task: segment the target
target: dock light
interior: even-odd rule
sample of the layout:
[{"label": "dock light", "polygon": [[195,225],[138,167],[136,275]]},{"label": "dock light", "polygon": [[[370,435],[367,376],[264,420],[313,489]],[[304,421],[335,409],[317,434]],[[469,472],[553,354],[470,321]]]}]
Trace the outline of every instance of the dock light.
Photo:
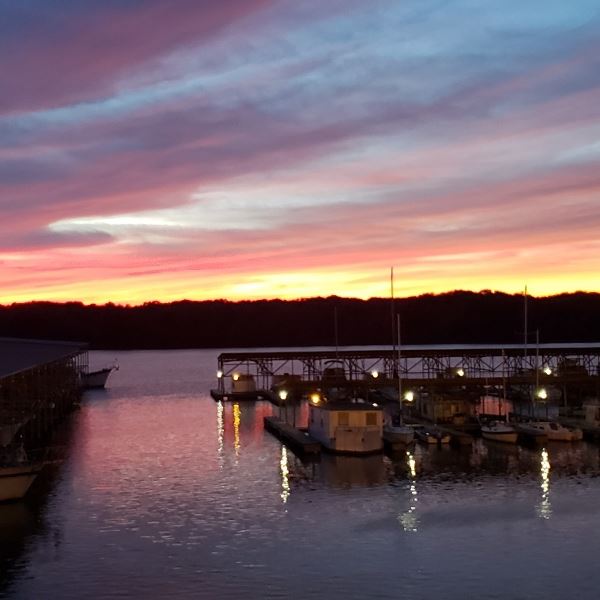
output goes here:
[{"label": "dock light", "polygon": [[319,403],[321,399],[320,394],[315,392],[310,395],[310,400],[313,404],[317,404]]},{"label": "dock light", "polygon": [[550,366],[546,365],[543,369],[544,374],[549,375],[553,374],[552,373],[552,368],[551,370]]},{"label": "dock light", "polygon": [[232,377],[234,381],[238,381],[240,377],[241,376],[237,373],[234,373]]},{"label": "dock light", "polygon": [[414,392],[412,391],[406,391],[404,395],[404,400],[411,402],[414,400]]},{"label": "dock light", "polygon": [[456,369],[456,375],[459,377],[463,377],[465,374],[464,368],[460,367]]},{"label": "dock light", "polygon": [[284,401],[287,399],[288,393],[286,390],[280,390],[278,394],[280,399],[280,400]]},{"label": "dock light", "polygon": [[375,379],[378,378],[379,374],[380,373],[376,370],[372,370],[371,372],[371,376]]},{"label": "dock light", "polygon": [[217,374],[217,378],[220,379],[223,377],[223,372],[222,370],[218,370],[216,376]]},{"label": "dock light", "polygon": [[378,407],[378,404],[376,403],[372,403],[373,408],[374,407]]},{"label": "dock light", "polygon": [[546,400],[548,396],[547,392],[545,388],[540,388],[537,392],[537,397],[542,400]]}]

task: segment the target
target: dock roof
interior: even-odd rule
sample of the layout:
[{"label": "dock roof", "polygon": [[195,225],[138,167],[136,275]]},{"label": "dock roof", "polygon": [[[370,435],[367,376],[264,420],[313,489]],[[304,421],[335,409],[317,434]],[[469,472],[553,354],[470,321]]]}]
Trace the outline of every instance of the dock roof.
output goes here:
[{"label": "dock roof", "polygon": [[0,378],[2,378],[62,359],[70,358],[88,350],[87,344],[80,342],[70,342],[46,340],[38,340],[0,337]]},{"label": "dock roof", "polygon": [[[240,349],[223,352],[219,355],[219,359],[225,361],[266,359],[277,360],[306,359],[341,360],[352,358],[374,358],[386,356],[395,357],[399,350],[403,357],[446,356],[499,356],[503,354],[510,356],[522,355],[524,353],[534,354],[536,350],[536,344],[432,344],[428,345],[403,345],[399,348],[394,349],[390,346],[377,347],[371,346],[342,347],[338,348],[328,347],[278,348],[257,350],[253,349],[249,350]],[[537,347],[540,353],[557,355],[568,354],[596,354],[600,353],[600,343],[540,343]]]}]

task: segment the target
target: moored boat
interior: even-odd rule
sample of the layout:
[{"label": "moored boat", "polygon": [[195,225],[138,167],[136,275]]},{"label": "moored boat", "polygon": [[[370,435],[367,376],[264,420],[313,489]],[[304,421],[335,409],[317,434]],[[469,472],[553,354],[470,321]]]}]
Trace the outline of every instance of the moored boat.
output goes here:
[{"label": "moored boat", "polygon": [[512,425],[508,423],[500,421],[493,420],[481,425],[481,434],[484,439],[506,443],[516,443],[518,439],[518,433]]},{"label": "moored boat", "polygon": [[386,424],[383,428],[383,435],[386,440],[393,443],[411,444],[414,440],[415,434],[414,428],[404,425],[399,424],[395,425],[391,424]]},{"label": "moored boat", "polygon": [[450,434],[444,432],[437,427],[433,426],[428,426],[422,425],[414,428],[414,434],[417,439],[423,443],[432,445],[437,444],[449,444],[451,438]]},{"label": "moored boat", "polygon": [[85,389],[99,389],[104,388],[111,373],[119,369],[118,365],[115,365],[98,370],[82,374],[82,384]]},{"label": "moored boat", "polygon": [[582,439],[583,435],[581,430],[577,428],[568,428],[557,422],[553,421],[532,421],[527,423],[527,425],[544,433],[547,435],[548,440],[553,441],[565,441],[569,442]]},{"label": "moored boat", "polygon": [[362,402],[326,401],[320,399],[309,404],[309,414],[308,431],[309,435],[320,442],[325,449],[336,453],[363,454],[383,451],[383,423],[382,410],[376,405]]},{"label": "moored boat", "polygon": [[18,500],[23,498],[33,483],[38,474],[41,470],[43,465],[42,463],[29,464],[6,466],[0,467],[0,502]]},{"label": "moored boat", "polygon": [[526,422],[517,422],[513,425],[517,432],[520,440],[525,443],[532,443],[538,445],[544,445],[548,440],[547,434],[539,429],[532,427],[530,423]]}]

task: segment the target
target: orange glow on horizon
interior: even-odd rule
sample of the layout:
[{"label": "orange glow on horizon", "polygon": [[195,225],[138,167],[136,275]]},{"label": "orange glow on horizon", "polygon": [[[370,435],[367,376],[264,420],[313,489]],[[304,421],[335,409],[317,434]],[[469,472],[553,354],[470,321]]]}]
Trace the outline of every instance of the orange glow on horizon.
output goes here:
[{"label": "orange glow on horizon", "polygon": [[[176,273],[169,276],[141,278],[133,283],[117,279],[93,280],[82,283],[65,282],[58,285],[47,285],[34,290],[28,288],[7,293],[0,293],[0,304],[21,303],[35,301],[69,302],[74,301],[86,304],[104,304],[110,302],[123,305],[138,305],[154,301],[160,302],[218,300],[238,301],[271,299],[292,300],[336,295],[342,297],[364,299],[389,296],[389,281],[385,280],[386,271],[378,270],[381,277],[375,280],[370,273],[349,271],[341,272],[317,271],[286,273],[268,273],[241,276],[232,281],[225,277],[189,278]],[[514,294],[521,294],[527,281],[529,294],[538,297],[579,291],[588,292],[600,292],[600,276],[595,273],[571,273],[558,279],[546,275],[523,277],[511,275],[489,279],[475,273],[459,278],[403,278],[401,270],[396,267],[395,297],[408,297],[431,293],[438,294],[459,290],[478,292],[488,290]]]}]

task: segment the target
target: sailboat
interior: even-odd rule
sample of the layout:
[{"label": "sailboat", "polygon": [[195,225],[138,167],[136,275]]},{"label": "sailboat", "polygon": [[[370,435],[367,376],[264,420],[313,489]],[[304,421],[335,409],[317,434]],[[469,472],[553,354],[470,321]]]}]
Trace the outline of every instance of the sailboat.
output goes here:
[{"label": "sailboat", "polygon": [[[502,416],[502,400],[498,396],[498,414],[493,416],[484,416],[479,418],[481,434],[484,439],[507,443],[517,443],[518,437],[518,433],[514,426],[508,422],[508,416]],[[502,353],[503,363],[502,367],[503,377],[502,393],[504,401],[506,398],[506,382],[504,374],[504,363],[505,355],[503,349]]]},{"label": "sailboat", "polygon": [[397,356],[398,364],[397,372],[398,376],[398,391],[399,413],[397,420],[391,415],[386,415],[386,419],[384,423],[383,430],[384,436],[388,441],[409,444],[414,440],[414,428],[405,425],[403,421],[402,390],[402,381],[400,369],[401,349],[400,324],[400,314],[394,315],[394,276],[392,266],[391,273],[392,337],[392,350],[395,355],[394,320],[395,315],[396,319],[398,347],[398,352]]},{"label": "sailboat", "polygon": [[508,443],[516,443],[518,438],[518,433],[510,423],[498,420],[490,420],[481,424],[481,434],[484,439]]},{"label": "sailboat", "polygon": [[[572,428],[566,427],[559,423],[548,419],[546,410],[546,419],[532,419],[526,423],[527,427],[535,431],[539,432],[539,435],[545,435],[549,441],[565,441],[569,442],[582,440],[583,436],[581,429],[577,428]],[[536,356],[535,367],[536,371],[535,394],[537,397],[546,398],[546,392],[543,397],[540,394],[541,390],[539,384],[539,330],[536,330]]]}]

